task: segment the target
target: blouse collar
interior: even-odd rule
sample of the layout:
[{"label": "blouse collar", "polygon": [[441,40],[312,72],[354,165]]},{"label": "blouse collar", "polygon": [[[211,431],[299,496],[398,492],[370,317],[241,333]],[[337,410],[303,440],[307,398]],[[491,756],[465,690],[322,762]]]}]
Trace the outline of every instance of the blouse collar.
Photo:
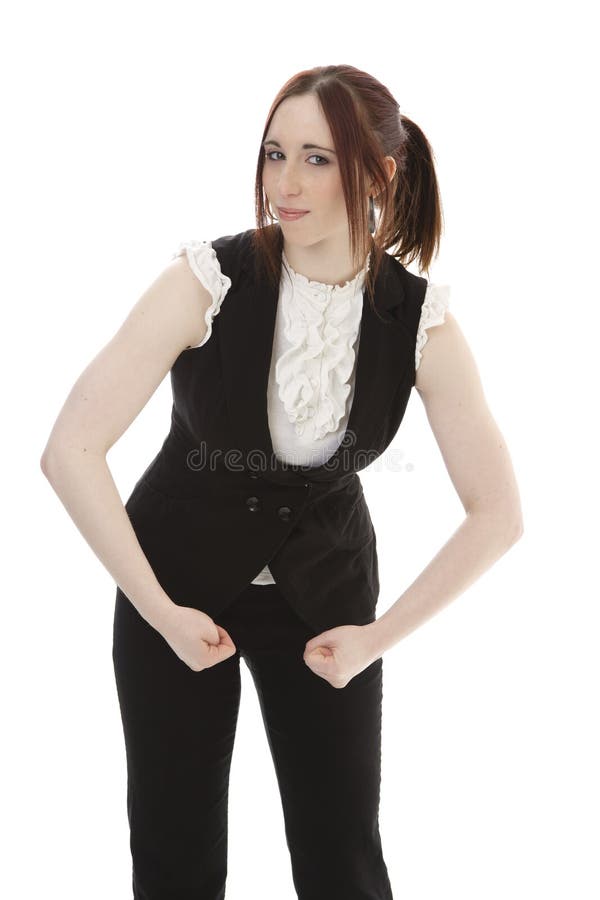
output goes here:
[{"label": "blouse collar", "polygon": [[282,248],[282,263],[288,270],[295,284],[313,293],[332,295],[336,296],[341,295],[352,294],[358,289],[362,289],[366,275],[370,268],[370,253],[367,257],[366,263],[360,271],[352,278],[341,284],[329,284],[316,281],[310,279],[304,275],[295,271],[290,264],[284,251]]}]

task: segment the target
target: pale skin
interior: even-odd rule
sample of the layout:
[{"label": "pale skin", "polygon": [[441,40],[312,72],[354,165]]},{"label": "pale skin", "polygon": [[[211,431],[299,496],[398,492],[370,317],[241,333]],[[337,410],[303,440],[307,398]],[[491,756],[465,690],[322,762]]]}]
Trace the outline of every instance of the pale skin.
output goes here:
[{"label": "pale skin", "polygon": [[[139,545],[107,464],[107,453],[139,414],[183,350],[200,342],[206,334],[205,314],[212,298],[192,272],[184,256],[171,261],[139,299],[117,332],[79,376],[56,420],[41,459],[42,469],[89,545],[143,617],[159,631],[176,654],[195,672],[229,658],[237,650],[231,636],[209,616],[194,608],[175,604],[162,589]],[[449,475],[465,511],[464,520],[423,571],[382,616],[367,626],[341,625],[317,635],[305,645],[304,660],[310,669],[336,688],[343,688],[352,678],[467,589],[479,577],[520,538],[523,530],[519,493],[508,449],[487,404],[473,355],[453,314],[447,311],[444,324],[430,328],[415,383]],[[263,179],[266,194],[274,214],[278,205],[310,211],[296,222],[281,221],[285,252],[293,269],[313,280],[334,284],[345,282],[355,274],[349,251],[347,220],[335,153],[302,148],[303,142],[333,149],[331,132],[313,95],[288,98],[275,113],[267,136],[281,146],[268,145]],[[385,158],[390,179],[396,170],[393,158]]]}]

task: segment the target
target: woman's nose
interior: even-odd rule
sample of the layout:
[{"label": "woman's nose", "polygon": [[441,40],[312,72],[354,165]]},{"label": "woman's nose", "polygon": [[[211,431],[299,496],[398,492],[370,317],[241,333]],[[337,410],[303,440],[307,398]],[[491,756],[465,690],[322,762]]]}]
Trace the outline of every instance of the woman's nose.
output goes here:
[{"label": "woman's nose", "polygon": [[280,172],[279,183],[279,188],[281,195],[290,194],[294,195],[299,192],[300,184],[300,180],[297,173],[291,169],[287,169],[287,170]]}]

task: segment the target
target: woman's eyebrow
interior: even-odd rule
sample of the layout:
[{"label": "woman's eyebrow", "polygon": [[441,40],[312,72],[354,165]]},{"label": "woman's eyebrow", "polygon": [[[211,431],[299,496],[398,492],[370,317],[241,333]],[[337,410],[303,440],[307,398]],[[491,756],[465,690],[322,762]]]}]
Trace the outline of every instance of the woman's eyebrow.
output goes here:
[{"label": "woman's eyebrow", "polygon": [[[335,151],[329,148],[327,148],[314,144],[306,143],[302,145],[301,149],[320,149],[333,154],[337,155]],[[275,140],[269,139],[263,141],[263,146],[270,144],[281,148],[280,143]]]}]

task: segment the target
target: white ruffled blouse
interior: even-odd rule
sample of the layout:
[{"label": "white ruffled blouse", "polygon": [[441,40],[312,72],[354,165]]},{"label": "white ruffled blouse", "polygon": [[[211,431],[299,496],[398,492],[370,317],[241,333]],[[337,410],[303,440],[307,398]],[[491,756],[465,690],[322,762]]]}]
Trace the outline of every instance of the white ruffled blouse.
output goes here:
[{"label": "white ruffled blouse", "polygon": [[[353,278],[340,286],[313,281],[293,270],[283,251],[280,288],[268,385],[268,421],[274,451],[278,458],[290,464],[315,466],[324,464],[339,446],[343,438],[354,394],[356,360],[360,335],[364,283],[370,262]],[[201,348],[211,338],[213,318],[218,314],[232,281],[221,272],[216,252],[209,241],[190,240],[180,243],[172,258],[185,254],[191,269],[212,296],[212,302],[205,315],[207,330],[203,341],[188,350]],[[419,366],[427,339],[427,328],[443,323],[449,303],[450,286],[428,284],[422,308],[415,347],[415,369]],[[254,580],[252,584],[274,584],[274,579],[267,564]]]}]

